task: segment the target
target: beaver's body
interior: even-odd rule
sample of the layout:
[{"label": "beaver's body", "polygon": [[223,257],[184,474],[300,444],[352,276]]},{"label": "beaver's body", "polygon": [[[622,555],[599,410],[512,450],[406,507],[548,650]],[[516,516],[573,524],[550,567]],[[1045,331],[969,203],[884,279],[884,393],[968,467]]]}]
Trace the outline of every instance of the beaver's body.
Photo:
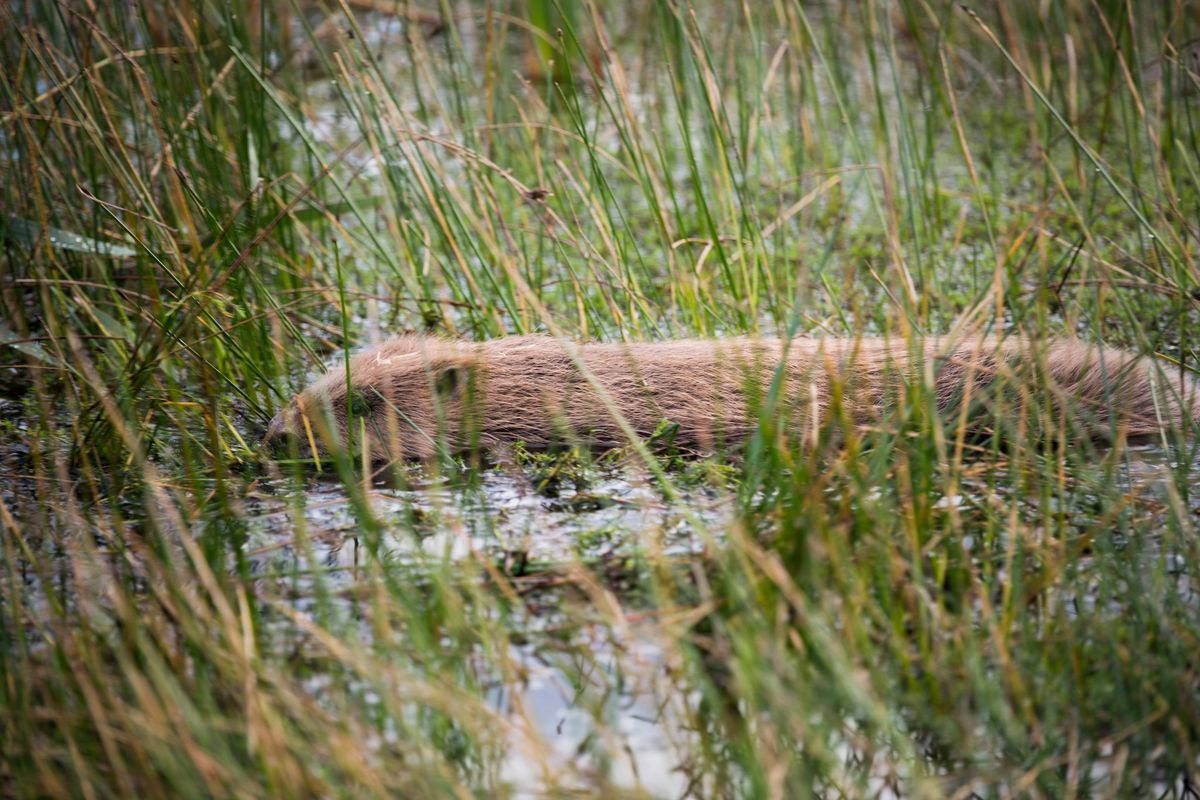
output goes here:
[{"label": "beaver's body", "polygon": [[1072,411],[1093,435],[1143,436],[1194,418],[1195,390],[1155,380],[1153,364],[1126,352],[1072,341],[1054,341],[1041,348],[1021,339],[928,339],[919,344],[885,339],[724,339],[635,344],[573,344],[542,336],[509,337],[479,344],[403,335],[355,355],[349,363],[353,387],[348,393],[345,364],[335,367],[296,398],[271,424],[268,440],[294,434],[310,447],[345,441],[348,420],[357,438],[365,431],[373,458],[428,458],[444,443],[450,451],[521,441],[534,448],[560,441],[580,441],[604,448],[628,443],[627,431],[647,437],[665,420],[678,425],[675,442],[701,451],[738,444],[756,429],[774,381],[779,380],[775,408],[793,434],[813,437],[834,412],[856,425],[869,424],[897,402],[909,381],[932,380],[940,411],[993,395],[1002,384],[1011,397],[1020,397],[1022,387],[1045,387],[1056,412]]}]

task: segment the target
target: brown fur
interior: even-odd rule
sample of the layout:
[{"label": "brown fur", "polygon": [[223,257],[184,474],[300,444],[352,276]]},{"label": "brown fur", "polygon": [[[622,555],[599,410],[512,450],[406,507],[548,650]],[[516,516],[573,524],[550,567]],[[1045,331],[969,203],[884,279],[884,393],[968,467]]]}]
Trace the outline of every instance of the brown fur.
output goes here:
[{"label": "brown fur", "polygon": [[[871,424],[903,397],[907,382],[931,380],[941,412],[950,414],[964,402],[993,400],[998,392],[1035,407],[1042,401],[1021,388],[1045,387],[1055,414],[1071,412],[1092,436],[1152,434],[1197,415],[1196,391],[1190,380],[1183,394],[1146,360],[1123,351],[1059,339],[1041,347],[1016,338],[927,339],[918,348],[899,339],[760,339],[690,340],[637,344],[573,344],[542,336],[507,337],[479,344],[403,335],[354,355],[350,362],[355,437],[365,428],[373,459],[432,457],[441,441],[452,451],[523,441],[532,448],[575,439],[601,448],[626,444],[629,437],[610,409],[615,408],[637,436],[649,436],[664,419],[679,425],[675,442],[703,451],[739,443],[753,432],[785,351],[779,406],[789,432],[811,441],[837,407],[855,425]],[[298,436],[306,449],[345,441],[348,415],[345,364],[341,364],[312,384],[273,419],[266,440]]]}]

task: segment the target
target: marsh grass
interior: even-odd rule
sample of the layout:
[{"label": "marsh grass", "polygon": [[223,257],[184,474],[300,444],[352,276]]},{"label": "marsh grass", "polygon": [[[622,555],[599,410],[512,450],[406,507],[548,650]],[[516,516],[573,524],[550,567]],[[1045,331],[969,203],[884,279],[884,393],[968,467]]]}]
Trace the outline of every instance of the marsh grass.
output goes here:
[{"label": "marsh grass", "polygon": [[[1164,386],[1195,372],[1198,113],[1186,71],[1160,67],[1195,32],[1191,3],[998,2],[969,11],[950,3],[764,4],[376,4],[17,2],[0,7],[0,264],[0,530],[0,793],[17,796],[505,796],[515,794],[755,796],[1194,796],[1200,735],[1193,431],[1167,437],[1150,453],[1081,444],[1052,412],[1036,369],[985,413],[997,436],[971,439],[961,419],[938,419],[928,388],[914,384],[892,417],[866,433],[833,426],[802,447],[776,428],[771,413],[740,456],[697,463],[653,443],[608,462],[582,454],[401,466],[375,477],[349,454],[320,465],[262,462],[256,445],[267,419],[323,362],[389,331],[418,330],[475,338],[534,331],[605,340],[744,334],[884,334],[903,339],[974,326],[1039,339],[1068,332],[1158,355]],[[537,522],[516,537],[490,501],[488,475],[605,497],[616,468],[650,510],[644,528],[599,524],[577,540],[614,546],[611,557],[537,558]],[[537,674],[557,675],[577,737],[541,720]],[[653,743],[630,740],[632,700],[650,708]],[[319,515],[332,491],[340,522]],[[544,518],[584,513],[571,503]],[[262,518],[284,521],[266,538]]]}]

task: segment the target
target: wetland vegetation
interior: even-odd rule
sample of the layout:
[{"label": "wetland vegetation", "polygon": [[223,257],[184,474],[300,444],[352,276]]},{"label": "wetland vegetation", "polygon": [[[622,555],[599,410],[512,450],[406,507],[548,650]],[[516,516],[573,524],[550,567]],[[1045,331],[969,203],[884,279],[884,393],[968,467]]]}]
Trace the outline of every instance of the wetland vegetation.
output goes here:
[{"label": "wetland vegetation", "polygon": [[967,436],[961,419],[939,418],[928,385],[912,384],[894,413],[864,432],[831,426],[803,447],[765,421],[742,451],[703,459],[678,451],[667,424],[650,441],[609,453],[513,451],[376,467],[346,455],[317,463],[263,458],[258,442],[270,417],[323,366],[394,331],[483,339],[530,331],[606,342],[731,335],[924,336],[964,324],[1038,340],[1070,334],[1156,356],[1162,382],[1191,380],[1198,362],[1200,89],[1192,72],[1200,14],[1194,2],[713,2],[188,0],[12,0],[0,9],[0,795],[30,797],[1196,797],[1200,780],[1200,487],[1197,431],[1169,431],[1152,443],[1095,445],[1074,435],[1038,383],[986,409],[994,436]]}]

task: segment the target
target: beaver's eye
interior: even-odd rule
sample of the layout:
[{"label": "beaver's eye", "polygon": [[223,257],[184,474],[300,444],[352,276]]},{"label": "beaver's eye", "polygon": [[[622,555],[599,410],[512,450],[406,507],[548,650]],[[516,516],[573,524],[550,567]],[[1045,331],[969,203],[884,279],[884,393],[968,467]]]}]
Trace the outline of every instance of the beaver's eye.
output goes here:
[{"label": "beaver's eye", "polygon": [[372,400],[372,396],[377,400],[378,396],[375,392],[356,389],[351,391],[348,398],[350,411],[353,416],[368,416],[373,410],[375,404]]}]

